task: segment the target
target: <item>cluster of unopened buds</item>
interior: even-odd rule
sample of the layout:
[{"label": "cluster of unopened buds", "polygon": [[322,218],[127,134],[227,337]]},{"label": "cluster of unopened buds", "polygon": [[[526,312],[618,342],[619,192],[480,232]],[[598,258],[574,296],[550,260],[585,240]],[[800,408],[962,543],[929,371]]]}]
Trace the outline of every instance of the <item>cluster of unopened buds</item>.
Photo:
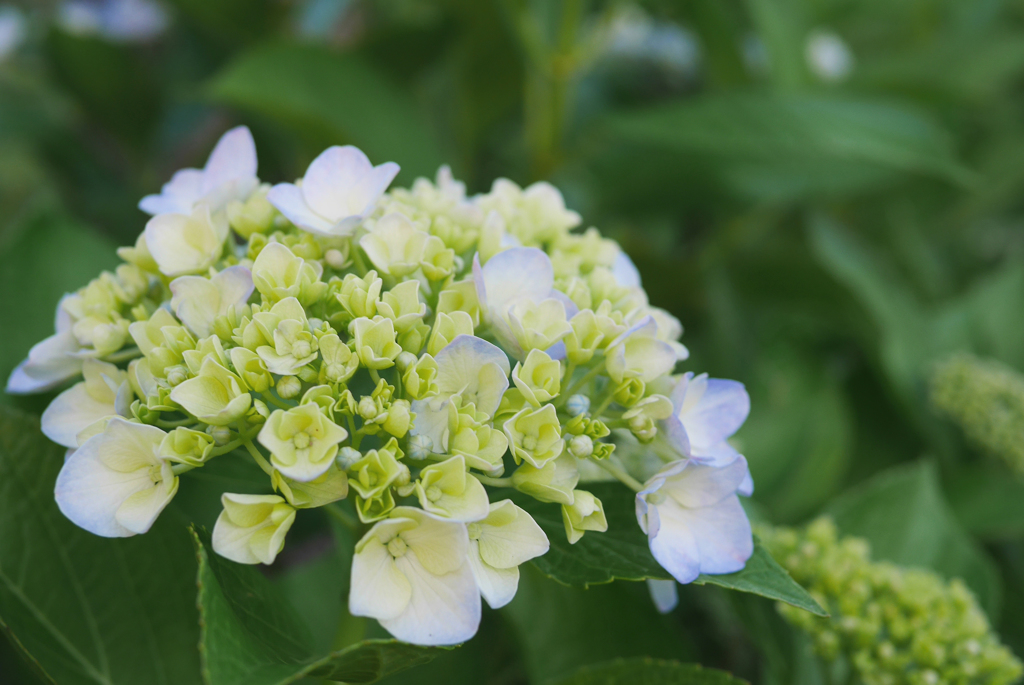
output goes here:
[{"label": "cluster of unopened buds", "polygon": [[1020,661],[1000,642],[972,593],[959,579],[948,582],[930,570],[900,567],[890,563],[871,561],[869,544],[861,538],[840,537],[834,521],[821,517],[803,529],[759,527],[758,533],[775,558],[831,613],[831,619],[821,619],[787,605],[779,604],[779,610],[790,623],[809,634],[816,653],[830,663],[845,661],[853,680],[869,685],[1007,685],[1018,682],[1024,670]]},{"label": "cluster of unopened buds", "polygon": [[244,126],[224,134],[203,170],[185,169],[139,207],[152,215],[135,245],[118,251],[125,263],[59,302],[55,335],[37,344],[9,380],[9,392],[39,392],[85,377],[56,398],[43,416],[43,432],[70,450],[54,490],[60,510],[83,529],[109,537],[144,534],[176,493],[180,477],[216,458],[252,459],[268,476],[267,494],[227,493],[211,539],[216,553],[242,564],[273,563],[299,510],[327,506],[350,496],[365,532],[355,547],[349,603],[351,614],[375,618],[398,639],[423,645],[466,641],[478,629],[482,598],[497,608],[514,598],[521,564],[548,551],[549,539],[527,512],[508,499],[490,502],[489,488],[507,488],[561,506],[568,542],[607,530],[602,502],[580,485],[591,479],[616,477],[636,492],[637,517],[659,562],[679,581],[740,570],[753,551],[751,528],[737,497],[753,489],[745,459],[726,441],[745,420],[750,403],[741,383],[672,372],[687,357],[678,320],[649,304],[636,269],[616,243],[591,230],[572,232],[581,222],[553,186],[540,182],[525,189],[500,179],[489,193],[473,197],[442,167],[434,183],[419,178],[410,189],[387,190],[399,169],[393,162],[375,166],[354,147],[331,147],[314,160],[301,181],[270,186],[259,183],[254,142]]}]

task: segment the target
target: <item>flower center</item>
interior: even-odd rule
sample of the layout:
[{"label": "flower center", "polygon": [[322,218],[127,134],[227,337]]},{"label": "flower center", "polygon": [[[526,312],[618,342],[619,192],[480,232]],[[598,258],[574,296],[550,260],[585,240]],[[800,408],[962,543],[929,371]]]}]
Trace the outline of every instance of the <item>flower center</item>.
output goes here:
[{"label": "flower center", "polygon": [[293,444],[296,449],[305,449],[309,447],[311,442],[311,438],[308,433],[300,432],[293,437]]},{"label": "flower center", "polygon": [[292,353],[295,358],[303,358],[309,356],[311,352],[310,344],[307,341],[299,340],[292,346]]},{"label": "flower center", "polygon": [[523,448],[528,451],[532,451],[536,449],[538,444],[537,436],[531,435],[526,435],[523,439]]},{"label": "flower center", "polygon": [[443,493],[439,487],[435,485],[432,485],[427,488],[425,493],[428,500],[432,502],[435,502],[440,499]]},{"label": "flower center", "polygon": [[471,540],[477,540],[481,537],[482,531],[482,526],[478,523],[475,522],[467,524],[468,535]]},{"label": "flower center", "polygon": [[388,552],[395,558],[399,558],[405,555],[408,549],[407,543],[400,537],[396,536],[387,543]]}]

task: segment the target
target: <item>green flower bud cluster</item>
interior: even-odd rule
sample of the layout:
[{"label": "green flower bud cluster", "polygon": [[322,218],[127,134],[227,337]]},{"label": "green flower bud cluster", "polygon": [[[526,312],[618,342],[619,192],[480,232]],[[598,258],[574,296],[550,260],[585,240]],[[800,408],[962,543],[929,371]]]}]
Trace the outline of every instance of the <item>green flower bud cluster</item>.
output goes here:
[{"label": "green flower bud cluster", "polygon": [[958,424],[970,440],[1002,460],[1011,468],[1019,473],[1024,473],[1024,375],[994,360],[983,360],[968,354],[958,354],[937,365],[932,374],[930,395],[933,406]]},{"label": "green flower bud cluster", "polygon": [[926,685],[942,683],[952,685],[1006,685],[1017,681],[1024,672],[1021,663],[997,638],[970,590],[958,579],[947,582],[933,572],[871,561],[869,545],[860,538],[840,538],[832,519],[820,518],[803,530],[763,527],[758,533],[773,556],[832,614],[828,620],[780,603],[779,610],[789,623],[811,635],[816,652],[828,662],[844,657],[864,685]]}]

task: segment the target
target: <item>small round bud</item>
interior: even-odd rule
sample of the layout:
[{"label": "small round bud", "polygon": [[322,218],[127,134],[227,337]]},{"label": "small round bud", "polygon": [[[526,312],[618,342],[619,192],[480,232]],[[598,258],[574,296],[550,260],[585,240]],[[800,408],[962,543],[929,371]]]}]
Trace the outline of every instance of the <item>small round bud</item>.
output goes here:
[{"label": "small round bud", "polygon": [[357,461],[361,459],[363,455],[357,450],[348,445],[340,449],[334,461],[340,470],[346,471],[354,465]]},{"label": "small round bud", "polygon": [[319,329],[323,326],[323,320],[315,317],[311,317],[307,319],[311,330],[315,331]]},{"label": "small round bud", "polygon": [[590,399],[586,395],[576,394],[568,398],[566,405],[567,412],[572,416],[578,416],[586,413],[590,407]]},{"label": "small round bud", "polygon": [[294,376],[285,376],[279,380],[276,387],[279,395],[285,399],[290,399],[295,397],[301,392],[302,384],[300,380]]},{"label": "small round bud", "polygon": [[572,438],[569,444],[569,451],[576,457],[581,459],[589,457],[593,452],[594,448],[592,439],[586,435],[579,435]]},{"label": "small round bud", "polygon": [[410,367],[416,364],[418,357],[414,354],[408,351],[404,351],[399,354],[396,360],[396,364],[400,371],[404,372]]},{"label": "small round bud", "polygon": [[344,268],[346,264],[346,257],[340,250],[331,248],[324,254],[324,260],[327,264],[329,266],[337,270],[340,270]]},{"label": "small round bud", "polygon": [[363,396],[358,403],[358,412],[361,418],[367,421],[374,419],[377,415],[377,405],[371,396]]},{"label": "small round bud", "polygon": [[166,369],[166,376],[168,382],[173,388],[188,379],[188,371],[186,367],[180,365],[176,365]]},{"label": "small round bud", "polygon": [[414,435],[409,438],[407,445],[407,456],[411,459],[419,461],[427,458],[431,453],[432,442],[430,438],[424,435]]},{"label": "small round bud", "polygon": [[232,432],[230,428],[226,426],[208,426],[206,430],[209,435],[214,439],[215,444],[220,445],[226,444],[231,440]]}]

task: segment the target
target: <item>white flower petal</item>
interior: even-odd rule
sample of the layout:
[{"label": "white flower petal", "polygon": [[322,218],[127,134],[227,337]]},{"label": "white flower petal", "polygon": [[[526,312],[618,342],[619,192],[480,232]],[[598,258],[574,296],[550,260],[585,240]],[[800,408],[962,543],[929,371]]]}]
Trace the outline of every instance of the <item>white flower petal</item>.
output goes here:
[{"label": "white flower petal", "polygon": [[678,605],[678,592],[675,580],[666,580],[648,579],[647,582],[649,593],[656,608],[659,613],[666,614],[672,611]]},{"label": "white flower petal", "polygon": [[632,261],[626,253],[620,250],[616,256],[612,265],[612,274],[619,286],[641,288],[641,278],[638,270]]},{"label": "white flower petal", "polygon": [[528,247],[518,247],[505,250],[492,257],[482,268],[478,268],[478,263],[474,263],[474,277],[481,305],[491,311],[505,312],[513,302],[526,299],[535,302],[548,298],[553,288],[554,280],[553,267],[549,257],[540,249]]},{"label": "white flower petal", "polygon": [[437,396],[421,400],[414,400],[411,404],[411,410],[415,415],[413,425],[410,431],[412,435],[422,435],[428,437],[432,444],[432,451],[443,454],[447,452],[449,425],[449,401],[447,397]]},{"label": "white flower petal", "polygon": [[31,348],[27,359],[15,368],[8,380],[6,391],[11,394],[29,394],[47,391],[80,374],[83,360],[73,355],[81,349],[76,338],[69,329],[42,340]]},{"label": "white flower petal", "polygon": [[[682,505],[691,508],[712,506],[733,494],[748,474],[746,459],[740,456],[728,465],[721,467],[708,466],[693,462],[685,463],[684,467],[673,474],[672,469],[677,468],[677,464],[670,464],[661,472],[670,474],[663,487],[663,491]],[[660,474],[655,476],[653,480],[658,478]]]},{"label": "white flower petal", "polygon": [[226,132],[219,140],[210,155],[204,168],[200,193],[206,195],[217,190],[220,186],[233,181],[248,179],[257,176],[257,157],[255,144],[250,131],[247,126],[240,126]]},{"label": "white flower petal", "polygon": [[171,180],[163,186],[160,194],[149,195],[143,198],[138,205],[141,210],[152,215],[172,213],[189,214],[194,204],[202,197],[203,175],[203,170],[189,168],[180,170],[173,175]]},{"label": "white flower petal", "polygon": [[437,382],[442,395],[461,393],[465,401],[474,401],[478,410],[491,415],[496,411],[502,396],[508,387],[508,376],[511,370],[507,355],[498,347],[475,336],[459,335],[436,355],[438,367]]},{"label": "white flower petal", "polygon": [[361,549],[353,556],[349,597],[349,612],[355,616],[364,616],[382,620],[394,618],[400,615],[408,606],[412,595],[412,587],[408,579],[399,569],[386,547],[376,536],[376,531],[372,529],[364,538]]},{"label": "white flower petal", "polygon": [[352,191],[365,176],[371,173],[373,167],[366,155],[355,146],[332,146],[319,155],[309,166],[302,182],[302,192],[308,206],[321,215],[336,221],[361,212],[362,207],[356,207],[352,201]]},{"label": "white flower petal", "polygon": [[[700,573],[700,552],[695,538],[690,527],[690,519],[686,510],[673,500],[668,499],[656,506],[648,506],[647,519],[650,549],[653,555],[660,565],[682,584],[691,583]],[[639,498],[643,493],[638,493]]]},{"label": "white flower petal", "polygon": [[713,506],[687,510],[690,529],[699,549],[700,559],[700,572],[711,574],[733,573],[742,569],[753,552],[753,543],[751,526],[737,496],[733,495]]},{"label": "white flower petal", "polygon": [[330,235],[334,226],[333,222],[317,214],[307,205],[301,189],[296,185],[288,183],[281,183],[272,187],[267,195],[267,200],[290,221],[297,226],[308,231],[325,235]]},{"label": "white flower petal", "polygon": [[114,404],[96,400],[87,390],[85,382],[80,382],[57,396],[50,404],[44,412],[41,419],[41,431],[51,440],[66,447],[73,448],[78,446],[77,434],[104,418],[117,414]]},{"label": "white flower petal", "polygon": [[484,562],[480,556],[477,541],[471,541],[468,560],[481,595],[492,609],[498,609],[508,604],[514,597],[517,591],[520,573],[517,565],[510,568],[498,569],[493,567]]},{"label": "white flower petal", "polygon": [[481,615],[481,598],[470,565],[464,560],[459,568],[444,575],[434,575],[423,566],[415,551],[410,551],[395,561],[399,568],[408,579],[412,587],[411,600],[403,613],[392,619],[381,620],[381,625],[398,639],[417,645],[452,645],[461,643],[476,635]]},{"label": "white flower petal", "polygon": [[697,405],[680,416],[685,426],[692,444],[710,446],[717,444],[734,434],[747,418],[750,408],[750,400],[743,384],[732,380],[707,378],[706,387]]},{"label": "white flower petal", "polygon": [[502,521],[503,525],[489,525],[487,519],[481,522],[481,536],[479,542],[479,551],[486,563],[494,568],[505,569],[512,568],[544,554],[548,551],[550,545],[548,539],[543,531],[527,512],[507,499],[490,505],[490,510],[493,517],[512,518],[509,522]]},{"label": "white flower petal", "polygon": [[396,507],[390,516],[409,518],[420,523],[416,527],[402,532],[402,536],[412,550],[416,552],[419,562],[432,574],[443,575],[457,570],[464,562],[468,548],[468,535],[465,524],[435,519],[420,509],[408,507]]},{"label": "white flower petal", "polygon": [[162,480],[127,497],[115,513],[115,519],[118,524],[136,534],[144,534],[149,530],[159,515],[177,492],[179,483],[178,478],[172,475],[170,463],[164,462],[162,469]]}]

